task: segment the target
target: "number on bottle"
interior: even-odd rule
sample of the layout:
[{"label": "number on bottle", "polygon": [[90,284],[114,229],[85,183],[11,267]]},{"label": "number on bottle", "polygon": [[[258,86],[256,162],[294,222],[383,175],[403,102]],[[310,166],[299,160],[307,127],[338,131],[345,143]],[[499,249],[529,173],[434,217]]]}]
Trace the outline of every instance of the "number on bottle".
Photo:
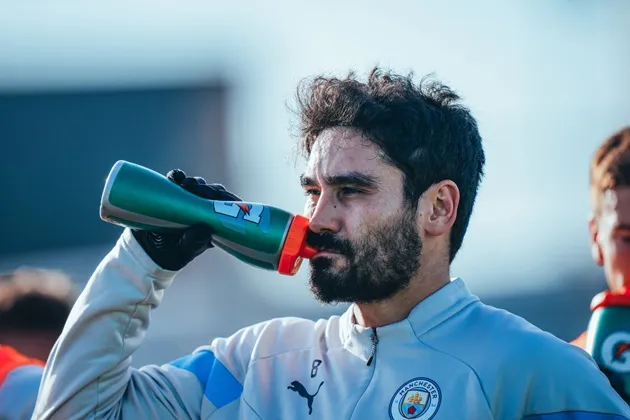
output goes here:
[{"label": "number on bottle", "polygon": [[243,219],[256,224],[260,223],[262,214],[264,210],[264,206],[259,204],[249,204],[237,202],[232,202],[214,201],[214,208],[215,212],[231,217],[237,218],[241,210],[244,214]]}]

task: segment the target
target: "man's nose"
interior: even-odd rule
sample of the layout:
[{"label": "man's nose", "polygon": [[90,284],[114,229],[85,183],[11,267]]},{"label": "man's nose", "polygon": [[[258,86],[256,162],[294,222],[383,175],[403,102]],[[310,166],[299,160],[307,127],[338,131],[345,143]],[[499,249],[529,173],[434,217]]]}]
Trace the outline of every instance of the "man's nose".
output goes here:
[{"label": "man's nose", "polygon": [[309,229],[316,233],[331,232],[337,233],[341,228],[341,221],[338,206],[329,199],[322,195],[312,210],[310,217]]}]

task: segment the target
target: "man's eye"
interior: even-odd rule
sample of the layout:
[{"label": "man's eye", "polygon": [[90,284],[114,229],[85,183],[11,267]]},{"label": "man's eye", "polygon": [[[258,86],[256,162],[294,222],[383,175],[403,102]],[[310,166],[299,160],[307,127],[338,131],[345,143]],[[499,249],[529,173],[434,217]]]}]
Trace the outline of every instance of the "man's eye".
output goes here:
[{"label": "man's eye", "polygon": [[345,187],[341,188],[341,194],[344,196],[355,195],[360,194],[363,192],[361,190],[354,188],[348,187]]},{"label": "man's eye", "polygon": [[310,196],[316,196],[320,194],[320,191],[316,189],[306,189],[305,191],[305,195]]}]

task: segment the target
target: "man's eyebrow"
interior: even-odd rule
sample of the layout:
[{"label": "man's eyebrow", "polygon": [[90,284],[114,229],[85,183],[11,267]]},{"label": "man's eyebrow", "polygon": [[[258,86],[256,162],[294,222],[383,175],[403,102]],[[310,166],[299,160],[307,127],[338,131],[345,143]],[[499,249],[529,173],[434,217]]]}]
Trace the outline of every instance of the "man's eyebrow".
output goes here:
[{"label": "man's eyebrow", "polygon": [[304,174],[303,174],[301,175],[300,176],[300,185],[303,187],[312,187],[317,185],[317,184],[314,179]]},{"label": "man's eyebrow", "polygon": [[[326,185],[333,186],[348,185],[369,188],[375,188],[379,184],[376,178],[370,175],[365,174],[354,171],[346,174],[337,175],[324,177],[324,181]],[[308,187],[317,186],[317,182],[312,178],[303,174],[300,177],[300,183],[302,187]]]}]

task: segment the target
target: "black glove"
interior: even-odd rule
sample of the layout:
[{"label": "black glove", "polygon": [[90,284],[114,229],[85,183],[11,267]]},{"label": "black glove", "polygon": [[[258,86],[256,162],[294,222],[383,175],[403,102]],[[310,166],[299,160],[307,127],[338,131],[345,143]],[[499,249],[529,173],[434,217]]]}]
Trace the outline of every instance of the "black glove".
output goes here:
[{"label": "black glove", "polygon": [[[152,260],[163,269],[176,271],[181,269],[206,250],[214,246],[210,243],[212,231],[208,225],[198,224],[177,232],[159,233],[143,230],[132,230],[132,234]],[[170,171],[167,175],[168,179],[197,196],[213,200],[228,201],[242,201],[239,197],[228,191],[221,184],[207,184],[203,178],[197,177],[187,177],[183,171],[176,169]]]}]

